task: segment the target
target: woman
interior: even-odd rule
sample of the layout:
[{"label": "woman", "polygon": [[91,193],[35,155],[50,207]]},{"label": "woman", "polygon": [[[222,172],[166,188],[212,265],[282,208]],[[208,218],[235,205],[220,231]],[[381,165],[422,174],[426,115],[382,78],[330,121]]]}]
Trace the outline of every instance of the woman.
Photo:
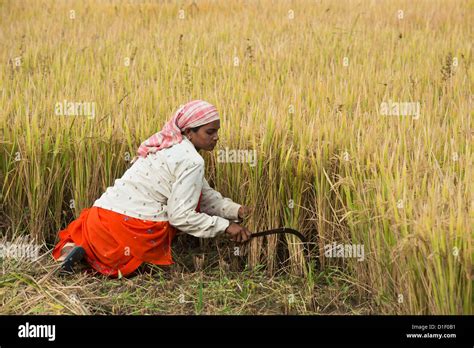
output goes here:
[{"label": "woman", "polygon": [[73,264],[84,258],[98,272],[112,277],[128,275],[134,271],[144,262],[160,265],[174,264],[171,255],[171,241],[178,231],[190,234],[196,237],[209,238],[225,233],[234,241],[244,242],[250,238],[250,230],[228,220],[242,218],[250,213],[250,209],[232,201],[211,188],[204,177],[205,165],[199,151],[212,151],[217,144],[220,125],[218,112],[214,106],[202,100],[194,100],[179,108],[172,118],[161,131],[155,134],[141,144],[130,168],[94,202],[93,206],[82,211],[79,218],[70,223],[68,227],[59,233],[60,240],[52,252],[54,258],[59,261],[63,261],[62,268],[71,272]]}]

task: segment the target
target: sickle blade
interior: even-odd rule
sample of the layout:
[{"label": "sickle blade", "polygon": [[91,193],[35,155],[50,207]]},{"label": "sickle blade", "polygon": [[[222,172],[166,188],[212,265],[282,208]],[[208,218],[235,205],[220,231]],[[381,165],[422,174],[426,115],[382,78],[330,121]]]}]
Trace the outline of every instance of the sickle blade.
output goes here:
[{"label": "sickle blade", "polygon": [[307,246],[307,240],[303,234],[293,229],[284,227],[282,228],[274,229],[258,232],[251,234],[251,238],[261,237],[276,234],[291,234],[297,236],[305,246],[304,249],[306,257],[309,262],[310,258],[310,251],[308,247]]}]

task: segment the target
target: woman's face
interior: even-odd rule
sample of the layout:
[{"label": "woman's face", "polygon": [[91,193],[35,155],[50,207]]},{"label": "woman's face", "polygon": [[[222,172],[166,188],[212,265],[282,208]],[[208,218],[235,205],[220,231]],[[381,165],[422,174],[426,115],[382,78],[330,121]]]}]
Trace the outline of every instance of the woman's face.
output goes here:
[{"label": "woman's face", "polygon": [[189,137],[189,139],[195,147],[197,151],[202,150],[208,151],[212,151],[215,147],[219,139],[218,136],[218,131],[220,128],[220,120],[216,120],[211,122],[200,127],[198,131],[194,132],[189,129],[185,129],[185,135]]}]

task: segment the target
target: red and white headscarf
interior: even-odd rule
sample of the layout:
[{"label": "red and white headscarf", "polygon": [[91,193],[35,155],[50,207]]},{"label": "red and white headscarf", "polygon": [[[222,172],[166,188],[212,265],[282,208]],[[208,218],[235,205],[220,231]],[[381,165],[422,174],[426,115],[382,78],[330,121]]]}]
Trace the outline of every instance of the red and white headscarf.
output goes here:
[{"label": "red and white headscarf", "polygon": [[183,138],[181,132],[186,129],[201,126],[216,120],[220,120],[216,107],[206,101],[198,100],[193,100],[178,109],[170,121],[168,121],[160,132],[154,134],[149,138],[143,142],[141,144],[137,151],[138,155],[132,160],[132,164],[139,156],[145,157],[150,153],[154,153],[162,149],[170,147],[181,142]]}]

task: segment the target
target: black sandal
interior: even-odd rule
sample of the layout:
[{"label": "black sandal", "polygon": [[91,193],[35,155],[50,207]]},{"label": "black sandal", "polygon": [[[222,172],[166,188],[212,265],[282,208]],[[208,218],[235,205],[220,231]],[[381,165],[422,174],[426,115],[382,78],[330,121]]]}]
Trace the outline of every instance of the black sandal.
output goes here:
[{"label": "black sandal", "polygon": [[64,260],[61,265],[61,271],[63,272],[72,273],[73,271],[73,267],[79,262],[83,259],[85,252],[84,248],[80,246],[75,246],[69,253]]}]

